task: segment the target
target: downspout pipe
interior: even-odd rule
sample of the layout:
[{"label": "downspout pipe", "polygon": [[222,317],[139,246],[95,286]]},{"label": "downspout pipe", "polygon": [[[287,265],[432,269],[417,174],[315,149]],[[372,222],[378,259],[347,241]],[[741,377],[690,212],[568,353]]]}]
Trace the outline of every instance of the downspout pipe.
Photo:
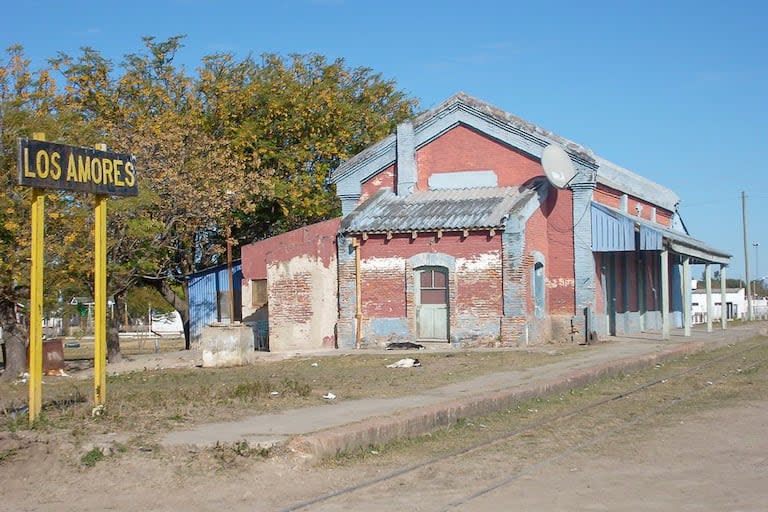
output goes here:
[{"label": "downspout pipe", "polygon": [[360,350],[361,346],[362,312],[361,295],[361,267],[360,244],[359,239],[353,238],[352,245],[355,251],[355,296],[356,294],[355,302],[356,306],[355,317],[355,347]]}]

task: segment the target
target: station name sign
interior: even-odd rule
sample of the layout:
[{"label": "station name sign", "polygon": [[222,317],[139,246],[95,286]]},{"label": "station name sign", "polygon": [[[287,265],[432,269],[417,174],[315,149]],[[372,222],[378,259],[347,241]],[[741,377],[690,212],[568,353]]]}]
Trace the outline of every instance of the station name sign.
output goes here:
[{"label": "station name sign", "polygon": [[19,139],[18,164],[18,181],[19,185],[41,188],[85,192],[101,195],[122,196],[138,196],[138,188],[135,161],[134,156],[31,139]]}]

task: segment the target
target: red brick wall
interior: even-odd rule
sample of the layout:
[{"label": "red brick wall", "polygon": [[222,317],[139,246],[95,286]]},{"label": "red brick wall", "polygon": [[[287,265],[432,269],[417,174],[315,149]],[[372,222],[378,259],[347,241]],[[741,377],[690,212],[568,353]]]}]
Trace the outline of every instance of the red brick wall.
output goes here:
[{"label": "red brick wall", "polygon": [[457,259],[457,266],[455,278],[455,295],[456,301],[452,315],[473,315],[483,318],[500,316],[502,312],[501,265],[501,237],[499,232],[493,238],[487,233],[473,233],[465,238],[459,233],[446,233],[438,240],[435,233],[420,233],[415,240],[408,234],[396,234],[387,242],[385,235],[373,235],[361,243],[362,293],[363,314],[367,318],[403,318],[407,317],[406,304],[406,289],[407,283],[406,260],[417,254],[431,252],[447,254]]},{"label": "red brick wall", "polygon": [[[572,221],[573,217],[572,195],[570,191],[550,188],[543,206],[532,215],[526,226],[525,256],[531,255],[536,250],[544,256],[546,287],[546,295],[547,313],[556,315],[561,314],[573,315],[575,306],[574,260]],[[523,264],[526,271],[525,279],[528,311],[533,311],[533,300],[530,288],[533,259]],[[580,221],[585,222],[590,221],[588,216]]]},{"label": "red brick wall", "polygon": [[396,181],[395,179],[397,166],[395,164],[386,168],[366,181],[361,184],[361,196],[359,202],[363,202],[383,188],[388,188],[395,192],[396,190]]},{"label": "red brick wall", "polygon": [[[647,220],[651,220],[651,212],[653,207],[656,207],[656,222],[668,227],[671,224],[672,212],[650,203],[632,196],[628,196],[628,208],[627,212],[631,215],[636,215],[636,206],[640,205],[642,209],[640,213],[640,217]],[[602,184],[598,184],[593,196],[595,202],[619,209],[622,192]]]},{"label": "red brick wall", "polygon": [[492,170],[496,172],[499,186],[511,186],[520,185],[535,177],[544,176],[543,170],[537,161],[491,138],[465,126],[460,125],[450,130],[417,151],[418,178],[417,185],[418,190],[428,190],[428,181],[430,176],[435,173],[480,170]]},{"label": "red brick wall", "polygon": [[317,240],[321,238],[334,237],[338,231],[341,218],[337,218],[307,226],[260,241],[243,246],[241,253],[243,278],[250,280],[267,278],[267,261],[275,260],[280,261],[286,261],[295,256],[307,254],[307,250],[321,259],[327,267],[333,257],[335,260],[336,250],[334,244],[318,244]]},{"label": "red brick wall", "polygon": [[605,260],[607,253],[594,253],[595,261],[595,303],[593,304],[594,314],[604,314],[606,313],[604,305],[606,296],[606,292],[603,287],[603,282],[602,278],[603,272],[602,267],[608,263]]}]

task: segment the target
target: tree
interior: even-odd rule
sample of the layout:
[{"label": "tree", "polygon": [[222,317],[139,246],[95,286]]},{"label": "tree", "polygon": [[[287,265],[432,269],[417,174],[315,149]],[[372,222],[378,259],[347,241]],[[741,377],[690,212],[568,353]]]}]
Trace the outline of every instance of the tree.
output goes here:
[{"label": "tree", "polygon": [[[30,216],[32,191],[28,188],[18,186],[16,168],[17,138],[31,136],[32,132],[41,131],[56,135],[57,126],[51,114],[55,85],[48,71],[33,72],[21,46],[13,46],[6,50],[6,57],[0,64],[0,182],[0,252],[3,256],[0,260],[0,322],[3,332],[3,342],[6,347],[5,378],[14,378],[26,369],[26,344],[28,337],[25,315],[29,302],[30,245],[31,235]],[[49,203],[50,211],[56,212],[58,196],[51,193]]]},{"label": "tree", "polygon": [[207,56],[201,69],[199,86],[211,134],[231,141],[251,172],[272,171],[266,176],[266,184],[252,200],[257,206],[251,213],[243,212],[238,237],[248,242],[340,215],[340,204],[333,190],[326,185],[330,171],[344,160],[392,132],[396,124],[412,116],[417,102],[397,90],[393,81],[386,80],[368,68],[348,68],[342,58],[330,63],[321,55],[292,55],[286,59],[274,54],[264,54],[259,65],[251,57],[237,63],[230,54]]},{"label": "tree", "polygon": [[[260,175],[245,172],[243,164],[224,139],[212,137],[205,129],[201,106],[195,92],[193,80],[172,64],[181,40],[179,36],[157,43],[150,37],[144,38],[147,52],[127,55],[122,75],[114,80],[108,79],[112,65],[91,50],[85,50],[79,60],[61,55],[56,64],[71,85],[67,92],[67,104],[76,106],[82,120],[115,151],[135,154],[137,160],[140,193],[138,198],[115,202],[109,217],[108,286],[118,311],[123,312],[125,295],[130,288],[141,282],[155,287],[181,315],[188,331],[188,315],[185,293],[179,293],[173,283],[184,283],[183,277],[223,251],[221,244],[211,243],[205,233],[220,233],[225,222],[233,217],[233,208],[248,211],[241,190],[258,189]],[[113,327],[110,331],[109,360],[119,357],[117,331]]]},{"label": "tree", "polygon": [[[89,47],[76,57],[60,54],[49,63],[63,78],[59,94],[47,71],[32,75],[25,60],[10,59],[2,78],[4,95],[1,126],[14,126],[19,133],[30,131],[26,118],[35,118],[35,131],[50,125],[52,135],[67,143],[91,146],[99,141],[115,152],[135,154],[138,163],[139,197],[108,202],[108,292],[116,301],[117,322],[108,329],[108,358],[115,362],[120,356],[117,326],[123,323],[124,302],[129,290],[140,284],[152,286],[181,314],[189,344],[189,318],[185,275],[222,262],[227,242],[247,242],[340,214],[339,201],[325,183],[331,168],[393,130],[396,124],[412,115],[417,103],[368,68],[348,69],[341,59],[329,63],[320,55],[295,55],[287,59],[267,53],[258,65],[251,57],[239,61],[229,54],[205,57],[197,78],[173,64],[184,36],[175,36],[161,42],[146,36],[143,52],[128,54],[119,68]],[[60,286],[92,285],[93,239],[82,234],[92,232],[92,199],[86,195],[58,194],[50,231],[57,239],[51,260]],[[17,233],[20,223],[4,219],[0,237],[21,251],[17,259],[24,262],[24,233]],[[11,181],[11,172],[15,134],[3,133],[4,177]],[[26,199],[23,194],[8,201],[15,214]],[[13,271],[24,273],[23,264]]]},{"label": "tree", "polygon": [[[196,126],[203,150],[196,156],[207,155],[207,159],[190,159],[187,163],[199,177],[212,169],[225,169],[214,182],[206,180],[208,197],[183,194],[194,199],[192,207],[195,212],[205,211],[205,216],[188,225],[188,231],[174,233],[176,252],[171,251],[155,276],[147,276],[145,282],[153,284],[182,314],[189,343],[186,304],[171,285],[193,271],[220,263],[227,238],[231,236],[235,246],[340,214],[340,207],[335,194],[324,186],[330,169],[346,158],[393,130],[395,125],[413,114],[416,102],[395,89],[393,82],[383,80],[366,68],[347,70],[342,59],[329,64],[320,55],[292,56],[289,64],[276,55],[265,55],[260,66],[251,57],[238,62],[231,54],[206,56],[194,89],[194,98],[186,96],[185,104],[200,107],[200,116],[187,121],[185,126]],[[178,48],[179,39],[169,44],[148,46],[164,71],[157,75],[139,71],[143,83],[155,84],[159,92],[166,83],[179,83],[180,79],[160,78],[169,75],[172,55]],[[134,70],[147,70],[145,60],[134,61]],[[170,218],[180,215],[177,204],[166,212]],[[169,181],[164,179],[155,184],[157,190]]]}]

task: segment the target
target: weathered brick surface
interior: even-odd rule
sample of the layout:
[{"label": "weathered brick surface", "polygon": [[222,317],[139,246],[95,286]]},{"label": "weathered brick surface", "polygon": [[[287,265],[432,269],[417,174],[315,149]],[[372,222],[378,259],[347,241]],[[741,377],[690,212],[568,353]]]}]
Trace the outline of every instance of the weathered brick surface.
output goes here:
[{"label": "weathered brick surface", "polygon": [[[414,295],[416,273],[409,260],[414,256],[425,253],[446,254],[455,262],[455,268],[449,269],[448,276],[450,311],[450,333],[457,338],[497,337],[499,320],[502,313],[501,254],[501,237],[498,233],[492,236],[486,231],[471,233],[465,238],[462,233],[443,233],[441,237],[434,233],[420,233],[415,239],[409,234],[394,234],[388,241],[386,235],[370,235],[367,240],[361,240],[361,279],[363,284],[361,292],[364,326],[379,325],[371,321],[378,319],[401,320],[401,324],[391,325],[408,325],[412,339],[416,336],[416,299]],[[392,334],[388,332],[373,332],[369,329],[361,333],[367,340],[382,341],[391,341]],[[340,281],[354,279],[354,261],[344,263],[340,269]]]},{"label": "weathered brick surface", "polygon": [[[629,195],[627,202],[627,213],[650,221],[652,217],[652,210],[655,206],[656,210],[656,222],[664,226],[670,227],[673,212],[654,205],[644,200]],[[602,184],[598,184],[594,194],[594,200],[599,203],[619,209],[623,192],[612,188]]]},{"label": "weathered brick surface", "polygon": [[363,202],[369,198],[381,189],[388,188],[393,191],[396,191],[395,179],[397,170],[397,165],[392,165],[373,176],[373,177],[362,183],[361,188],[361,193],[360,202]]},{"label": "weathered brick surface", "polygon": [[[268,332],[270,350],[275,351],[301,349],[315,349],[334,346],[338,302],[337,297],[338,286],[335,241],[340,219],[335,219],[311,225],[243,247],[243,272],[245,281],[267,279],[268,305],[255,312],[250,305],[250,298],[244,302],[244,321],[253,325],[259,330]],[[251,291],[250,282],[243,290]]]},{"label": "weathered brick surface", "polygon": [[417,159],[419,174],[417,184],[418,190],[427,190],[429,177],[434,173],[476,170],[492,170],[496,172],[499,186],[514,186],[523,184],[534,178],[543,176],[543,171],[538,162],[487,136],[465,126],[461,125],[450,130],[417,151]]},{"label": "weathered brick surface", "polygon": [[269,285],[269,300],[273,311],[271,320],[271,324],[273,328],[280,324],[304,324],[309,322],[313,312],[311,307],[312,277],[310,273],[306,271],[292,273],[288,276],[277,278]]}]

